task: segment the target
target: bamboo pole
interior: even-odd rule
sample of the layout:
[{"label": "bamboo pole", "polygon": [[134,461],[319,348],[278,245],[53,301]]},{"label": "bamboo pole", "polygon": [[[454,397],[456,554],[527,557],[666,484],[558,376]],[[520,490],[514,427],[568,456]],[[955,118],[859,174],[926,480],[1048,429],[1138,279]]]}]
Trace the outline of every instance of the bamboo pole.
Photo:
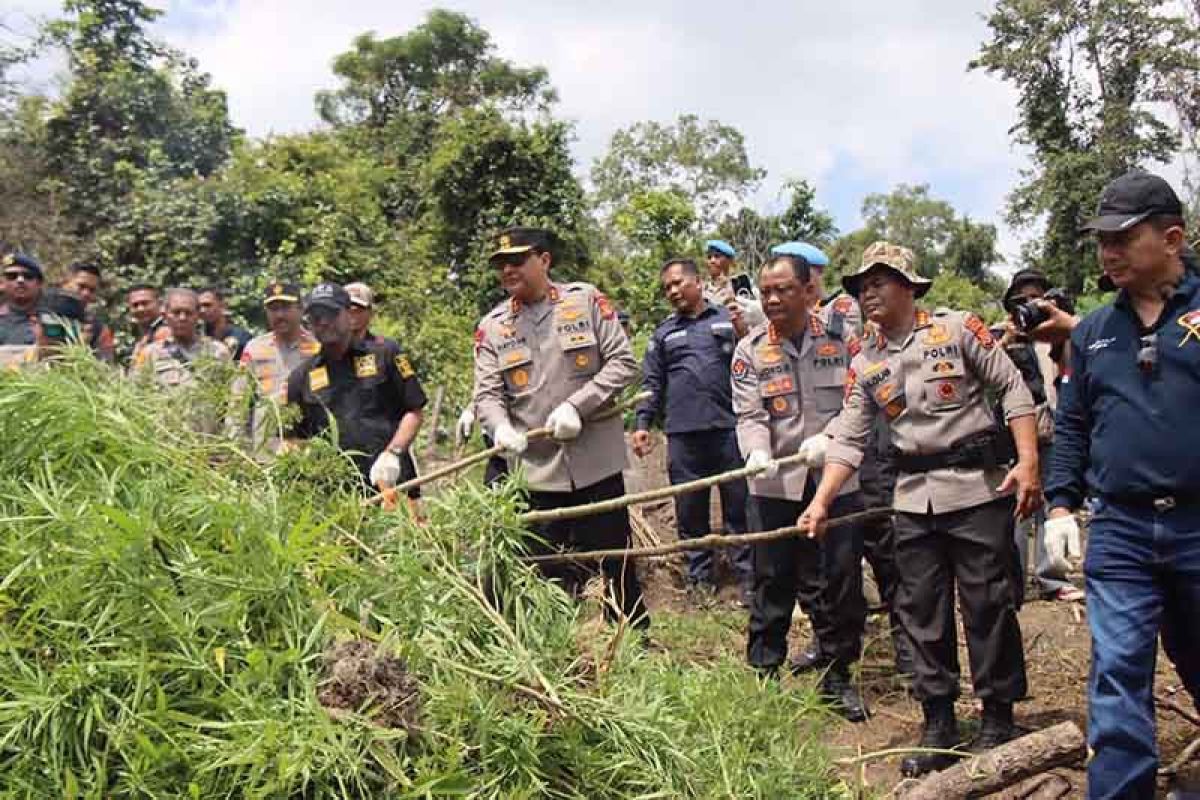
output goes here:
[{"label": "bamboo pole", "polygon": [[[388,495],[393,495],[425,484],[457,472],[502,453],[504,448],[497,445],[464,458],[426,474],[412,479],[364,500],[361,505],[367,506],[378,504]],[[584,424],[605,420],[616,416],[650,396],[650,392],[641,392],[608,409],[601,411],[584,422]],[[534,441],[549,437],[551,433],[549,428],[541,427],[526,432],[527,441]]]},{"label": "bamboo pole", "polygon": [[[769,531],[731,535],[711,534],[695,539],[682,540],[653,547],[569,552],[523,557],[525,563],[540,564],[601,560],[609,558],[629,558],[658,557],[692,550],[721,549],[782,539],[803,535],[804,531],[798,526],[790,526]],[[864,522],[891,515],[893,509],[880,507],[828,519],[825,526],[826,530]]]},{"label": "bamboo pole", "polygon": [[[727,482],[751,476],[767,468],[763,467],[744,467],[688,482],[645,491],[584,505],[528,512],[520,516],[521,522],[529,524],[573,519],[619,509],[709,488]],[[773,463],[780,467],[804,462],[804,458],[799,453],[777,459]]]}]

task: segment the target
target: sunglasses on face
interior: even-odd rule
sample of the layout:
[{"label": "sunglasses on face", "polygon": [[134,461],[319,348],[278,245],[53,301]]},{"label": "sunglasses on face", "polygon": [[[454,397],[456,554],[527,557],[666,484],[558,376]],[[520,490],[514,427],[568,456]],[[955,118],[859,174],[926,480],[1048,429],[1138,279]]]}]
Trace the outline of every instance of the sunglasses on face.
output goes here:
[{"label": "sunglasses on face", "polygon": [[3,274],[5,279],[15,281],[19,280],[32,281],[36,279],[32,272],[21,270],[6,270]]}]

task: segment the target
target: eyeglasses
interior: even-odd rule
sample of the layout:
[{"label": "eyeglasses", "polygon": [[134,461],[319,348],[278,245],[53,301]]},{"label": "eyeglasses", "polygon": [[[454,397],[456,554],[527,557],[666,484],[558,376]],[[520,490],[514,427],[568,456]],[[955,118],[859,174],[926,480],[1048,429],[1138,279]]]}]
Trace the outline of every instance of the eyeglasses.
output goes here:
[{"label": "eyeglasses", "polygon": [[1137,354],[1137,364],[1140,371],[1147,376],[1152,376],[1157,372],[1158,362],[1157,333],[1139,337],[1140,348]]},{"label": "eyeglasses", "polygon": [[35,280],[35,275],[31,272],[23,270],[7,270],[2,274],[6,280],[18,281],[19,280],[31,281]]}]

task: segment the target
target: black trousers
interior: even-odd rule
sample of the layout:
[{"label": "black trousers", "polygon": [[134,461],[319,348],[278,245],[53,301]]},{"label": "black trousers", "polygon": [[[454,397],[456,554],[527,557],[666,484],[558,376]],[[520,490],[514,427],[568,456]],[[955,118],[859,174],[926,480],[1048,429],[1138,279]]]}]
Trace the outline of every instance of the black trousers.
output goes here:
[{"label": "black trousers", "polygon": [[[486,461],[483,482],[485,486],[490,487],[503,480],[508,474],[508,464],[505,458],[499,455],[493,455]],[[494,446],[493,440],[486,434],[482,434],[481,438],[486,448],[489,449]]]},{"label": "black trousers", "polygon": [[[754,545],[754,589],[748,632],[747,661],[756,668],[775,668],[787,658],[787,634],[791,624],[792,612],[801,584],[818,587],[812,598],[811,617],[815,635],[821,643],[822,657],[834,666],[845,667],[857,660],[861,654],[866,608],[862,593],[861,569],[862,547],[861,531],[856,526],[835,529],[821,539],[791,537]],[[794,525],[810,498],[814,487],[810,483],[801,502],[752,495],[751,508],[756,530],[771,530]],[[857,495],[837,498],[831,509],[831,517],[861,510],[861,502]]]},{"label": "black trousers", "polygon": [[[674,485],[714,475],[742,467],[742,461],[734,430],[711,430],[668,435],[668,467],[670,482]],[[677,528],[680,539],[698,538],[710,533],[710,490],[702,490],[675,497]],[[741,534],[747,531],[747,484],[743,479],[719,484],[724,529],[727,534]],[[689,583],[714,583],[714,553],[710,550],[687,552]],[[744,546],[733,549],[732,560],[740,581],[747,586],[752,579],[753,570],[751,548]]]},{"label": "black trousers", "polygon": [[[619,509],[576,519],[539,523],[534,530],[545,541],[530,548],[531,555],[565,550],[584,551],[630,547],[631,531],[627,509]],[[649,619],[634,561],[626,559],[604,559],[599,566],[605,579],[607,600],[604,605],[605,618],[627,617],[637,627],[648,627]],[[622,496],[625,492],[623,475],[619,472],[588,486],[567,492],[529,491],[529,504],[532,509],[545,510],[577,506]],[[543,564],[540,569],[548,578],[559,581],[570,594],[577,595],[596,570],[593,563]]]},{"label": "black trousers", "polygon": [[954,596],[956,586],[965,630],[975,696],[981,699],[1012,702],[1026,696],[1027,684],[1022,638],[1016,612],[1011,565],[1012,543],[1007,522],[1013,511],[1013,498],[1005,498],[967,509],[941,514],[896,514],[896,561],[900,579],[895,603],[904,629],[913,647],[915,674],[913,688],[916,699],[953,698],[959,694],[960,667],[958,662]]}]

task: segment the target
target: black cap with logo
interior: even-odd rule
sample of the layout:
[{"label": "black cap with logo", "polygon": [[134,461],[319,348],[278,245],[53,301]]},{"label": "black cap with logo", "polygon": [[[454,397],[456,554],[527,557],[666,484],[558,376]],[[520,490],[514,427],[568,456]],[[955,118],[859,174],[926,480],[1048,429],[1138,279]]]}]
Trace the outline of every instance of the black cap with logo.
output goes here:
[{"label": "black cap with logo", "polygon": [[1182,203],[1170,184],[1160,177],[1138,169],[1118,177],[1105,186],[1100,198],[1095,216],[1081,227],[1080,231],[1117,232],[1127,230],[1151,216],[1160,215],[1182,216]]}]

